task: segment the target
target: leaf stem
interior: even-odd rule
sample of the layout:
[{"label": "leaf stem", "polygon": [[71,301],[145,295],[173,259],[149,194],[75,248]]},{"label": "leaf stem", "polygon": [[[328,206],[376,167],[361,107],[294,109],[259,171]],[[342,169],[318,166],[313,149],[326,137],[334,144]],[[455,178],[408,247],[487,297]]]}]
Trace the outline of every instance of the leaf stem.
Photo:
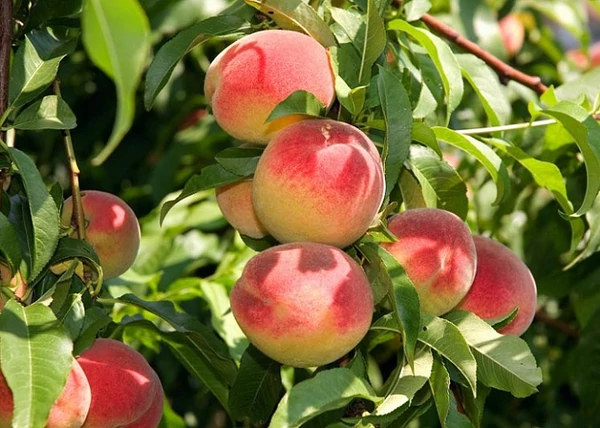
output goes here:
[{"label": "leaf stem", "polygon": [[[2,117],[2,121],[0,121],[0,127],[6,118],[6,112],[8,104],[8,96],[10,60],[12,44],[12,29],[13,0],[0,0],[0,117]],[[5,132],[0,130],[0,139],[5,140]]]},{"label": "leaf stem", "polygon": [[[82,240],[86,240],[85,225],[85,219],[79,183],[80,170],[77,163],[74,151],[71,135],[69,129],[60,130],[63,136],[63,140],[67,158],[68,166],[70,174],[70,180],[73,202],[72,219],[72,223],[76,228],[78,239]],[[52,86],[54,94],[60,99],[61,98],[60,85],[59,80],[55,79]]]},{"label": "leaf stem", "polygon": [[464,50],[473,54],[481,59],[489,65],[498,75],[502,83],[506,84],[511,80],[516,81],[534,90],[540,95],[548,89],[542,82],[540,76],[532,76],[524,73],[514,68],[480,47],[480,46],[464,37],[455,30],[429,14],[425,14],[421,19],[433,32],[448,40],[453,42]]},{"label": "leaf stem", "polygon": [[487,127],[475,128],[456,130],[456,132],[463,135],[482,134],[515,130],[552,125],[557,123],[557,120],[553,119],[547,119],[538,121],[522,123]]}]

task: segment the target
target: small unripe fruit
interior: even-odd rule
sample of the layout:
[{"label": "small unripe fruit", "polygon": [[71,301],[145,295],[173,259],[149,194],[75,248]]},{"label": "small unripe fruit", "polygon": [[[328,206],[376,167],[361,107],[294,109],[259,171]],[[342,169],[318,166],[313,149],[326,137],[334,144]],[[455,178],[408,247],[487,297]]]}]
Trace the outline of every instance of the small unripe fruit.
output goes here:
[{"label": "small unripe fruit", "polygon": [[216,188],[216,198],[218,205],[227,221],[242,234],[258,240],[268,235],[268,233],[256,215],[252,199],[252,195],[253,183],[252,179],[245,179],[234,183]]},{"label": "small unripe fruit", "polygon": [[92,346],[81,354],[78,360],[89,381],[91,392],[91,402],[88,415],[83,426],[87,428],[146,427],[151,428],[158,426],[162,415],[163,391],[160,379],[142,355],[122,342],[110,339],[97,339]]},{"label": "small unripe fruit", "polygon": [[252,343],[265,354],[280,363],[298,367],[310,367],[328,364],[345,355],[357,345],[369,329],[373,310],[373,296],[367,277],[357,262],[336,247],[316,243],[300,242],[272,247],[256,255],[247,263],[241,276],[232,290],[230,295],[232,312],[241,328]]},{"label": "small unripe fruit", "polygon": [[[134,212],[123,200],[116,196],[106,192],[92,190],[88,190],[81,193],[82,202],[86,225],[86,240],[93,248],[98,255],[105,279],[115,278],[129,269],[135,260],[139,249],[141,236],[139,224]],[[69,197],[64,203],[61,216],[62,225],[66,227],[71,225],[73,202],[73,198]],[[78,235],[74,231],[71,236],[75,238]]]},{"label": "small unripe fruit", "polygon": [[507,334],[520,335],[524,333],[532,323],[535,314],[537,299],[537,291],[535,281],[530,271],[520,258],[507,247],[489,238],[482,236],[473,236],[477,253],[477,268],[476,275],[470,290],[462,301],[457,305],[456,309],[471,311],[484,320],[493,320],[507,315],[518,307],[518,312],[514,320],[499,330],[500,333]]},{"label": "small unripe fruit", "polygon": [[[61,394],[55,403],[50,412],[45,428],[78,428],[82,426],[87,415],[91,400],[91,392],[89,383],[83,371],[78,362],[74,360],[64,388]],[[10,427],[12,423],[14,402],[12,393],[3,374],[0,372],[0,427]]]},{"label": "small unripe fruit", "polygon": [[299,32],[284,30],[266,30],[247,35],[223,50],[212,62],[206,73],[204,91],[217,123],[229,134],[244,141],[266,144],[275,133],[290,123],[307,118],[302,115],[291,115],[266,123],[268,117],[273,109],[295,91],[302,90],[312,93],[325,106],[331,105],[335,96],[334,77],[327,50],[314,39]]},{"label": "small unripe fruit", "polygon": [[306,241],[323,243],[343,248],[353,243],[363,235],[376,217],[384,195],[385,186],[382,162],[375,146],[369,138],[357,128],[346,123],[328,120],[307,120],[290,125],[283,130],[268,144],[258,163],[253,180],[253,203],[258,218],[270,234],[281,243]]},{"label": "small unripe fruit", "polygon": [[[27,290],[27,285],[20,272],[18,272],[13,275],[9,267],[4,263],[0,261],[0,286],[5,287],[9,287],[14,292],[16,297],[22,298],[26,294]],[[0,298],[0,311],[4,306],[4,301]]]},{"label": "small unripe fruit", "polygon": [[407,210],[392,217],[388,223],[388,228],[399,240],[393,243],[381,243],[382,247],[392,254],[404,268],[415,287],[418,294],[422,311],[434,315],[442,315],[455,307],[468,292],[475,276],[477,260],[474,242],[467,226],[458,216],[446,210],[429,208],[421,208]]}]

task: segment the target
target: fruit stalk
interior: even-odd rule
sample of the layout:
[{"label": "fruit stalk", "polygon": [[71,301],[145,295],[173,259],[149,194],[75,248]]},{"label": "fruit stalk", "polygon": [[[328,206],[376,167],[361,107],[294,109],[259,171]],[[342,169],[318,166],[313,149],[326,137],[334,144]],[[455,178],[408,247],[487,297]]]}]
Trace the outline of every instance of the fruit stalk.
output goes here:
[{"label": "fruit stalk", "polygon": [[512,67],[490,53],[483,49],[475,43],[467,39],[455,30],[440,21],[429,14],[425,14],[421,19],[432,31],[478,57],[488,64],[498,75],[502,83],[505,84],[512,80],[516,81],[534,90],[541,96],[548,88],[542,82],[540,76],[532,76],[524,73]]},{"label": "fruit stalk", "polygon": [[[82,240],[86,240],[85,229],[85,220],[79,184],[79,180],[80,170],[77,163],[74,151],[71,135],[69,129],[61,130],[70,174],[70,181],[72,193],[74,201],[72,215],[72,224],[74,224],[77,232],[78,239]],[[61,98],[60,86],[59,80],[55,79],[52,86],[54,94],[59,98]]]},{"label": "fruit stalk", "polygon": [[[12,0],[0,0],[0,119],[0,127],[4,121],[6,108],[8,104],[8,92],[9,74],[10,58],[12,42],[12,9],[13,7]],[[0,139],[5,141],[5,132],[0,130]]]}]

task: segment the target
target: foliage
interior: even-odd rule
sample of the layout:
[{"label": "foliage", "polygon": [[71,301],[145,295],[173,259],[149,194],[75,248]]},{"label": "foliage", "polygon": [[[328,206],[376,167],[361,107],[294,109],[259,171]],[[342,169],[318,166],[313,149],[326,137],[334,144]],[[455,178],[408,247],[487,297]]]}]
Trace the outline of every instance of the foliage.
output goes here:
[{"label": "foliage", "polygon": [[[142,351],[160,375],[166,396],[162,426],[393,427],[419,423],[425,426],[592,426],[598,419],[599,303],[600,191],[600,69],[587,69],[569,58],[559,28],[571,43],[588,48],[600,11],[596,2],[557,0],[552,2],[485,0],[235,0],[188,1],[128,0],[49,0],[34,2],[14,1],[14,30],[7,106],[0,118],[4,139],[0,146],[0,257],[15,272],[19,269],[31,290],[28,307],[1,291],[6,304],[0,315],[0,338],[3,372],[15,396],[15,424],[41,427],[67,376],[70,358],[86,349],[96,336],[119,338]],[[252,175],[262,150],[238,147],[214,122],[201,89],[209,62],[232,41],[245,34],[268,28],[286,28],[305,32],[330,49],[336,75],[336,104],[325,113],[310,94],[297,92],[273,111],[271,119],[296,112],[333,118],[357,125],[378,145],[385,165],[387,189],[379,224],[347,251],[367,269],[377,303],[373,326],[358,348],[341,362],[313,370],[282,367],[249,344],[230,313],[228,294],[254,250],[273,244],[238,236],[227,224],[216,205],[213,188]],[[420,314],[417,296],[402,267],[375,242],[389,240],[384,217],[399,209],[424,206],[448,209],[465,219],[473,232],[489,235],[511,247],[531,268],[538,285],[538,312],[534,324],[522,338],[503,336],[472,314],[457,311],[438,318]],[[86,243],[66,237],[58,223],[63,194],[73,179],[62,146],[72,139],[79,167],[81,189],[100,189],[120,195],[139,213],[143,243],[134,266],[119,278],[102,282],[94,274],[99,260]],[[550,85],[543,94],[497,74],[479,59],[432,32],[420,19],[427,13],[441,19],[488,52]],[[528,35],[520,52],[510,59],[502,46],[498,19],[516,13]]]}]

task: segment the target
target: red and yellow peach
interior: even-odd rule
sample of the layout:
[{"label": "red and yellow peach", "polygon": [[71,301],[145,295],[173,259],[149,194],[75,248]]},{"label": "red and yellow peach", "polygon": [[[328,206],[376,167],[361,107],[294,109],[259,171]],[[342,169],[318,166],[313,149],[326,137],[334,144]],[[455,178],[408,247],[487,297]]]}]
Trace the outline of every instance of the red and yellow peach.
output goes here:
[{"label": "red and yellow peach", "polygon": [[230,295],[232,312],[240,326],[251,342],[266,355],[281,363],[297,367],[309,367],[327,364],[345,355],[357,345],[369,329],[373,310],[373,298],[369,281],[360,266],[344,252],[335,247],[318,243],[300,242],[272,247],[256,255],[248,262]]},{"label": "red and yellow peach", "polygon": [[414,285],[418,294],[422,311],[434,315],[441,315],[449,311],[459,303],[468,292],[474,279],[477,262],[476,250],[470,231],[465,223],[456,215],[446,210],[430,208],[419,208],[405,211],[392,217],[387,224],[389,229],[399,240],[392,243],[381,243],[382,247],[392,254],[403,267]]},{"label": "red and yellow peach", "polygon": [[382,202],[385,186],[382,163],[376,147],[366,135],[354,126],[339,121],[314,119],[295,123],[285,128],[268,144],[258,163],[253,180],[253,203],[258,218],[268,232],[280,242],[310,241],[332,245],[342,248],[351,244],[363,235],[374,220]]},{"label": "red and yellow peach", "polygon": [[216,188],[216,197],[217,203],[227,221],[242,234],[255,239],[259,239],[265,237],[268,233],[256,215],[252,199],[253,187],[253,183],[252,179],[244,179],[228,185],[221,186]]},{"label": "red and yellow peach", "polygon": [[266,123],[267,119],[273,109],[295,91],[303,90],[312,93],[325,106],[331,105],[335,94],[334,77],[327,50],[311,37],[298,32],[285,30],[266,30],[247,35],[229,46],[213,60],[206,73],[204,91],[217,123],[228,133],[234,137],[244,141],[266,144],[275,133],[290,123],[306,118],[304,115],[290,115]]}]

